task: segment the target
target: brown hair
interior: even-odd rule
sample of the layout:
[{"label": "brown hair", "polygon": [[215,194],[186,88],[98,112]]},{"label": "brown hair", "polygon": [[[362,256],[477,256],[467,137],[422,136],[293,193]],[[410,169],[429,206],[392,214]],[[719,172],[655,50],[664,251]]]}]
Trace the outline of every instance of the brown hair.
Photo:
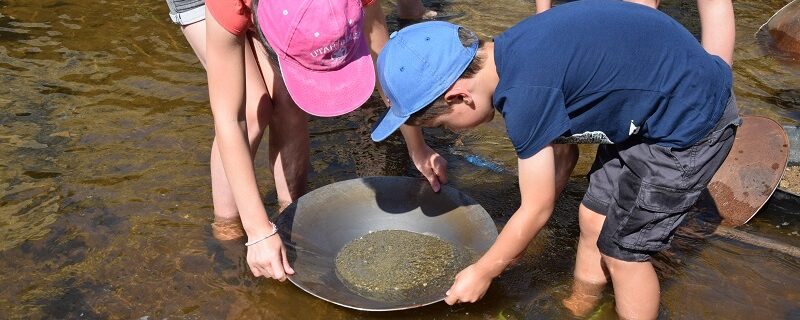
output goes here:
[{"label": "brown hair", "polygon": [[[445,93],[444,93],[427,106],[412,114],[406,122],[406,124],[417,126],[429,123],[432,120],[441,115],[451,113],[452,108],[445,99]],[[478,44],[478,50],[475,56],[464,72],[460,75],[458,79],[464,79],[473,78],[483,67],[485,57],[483,50],[484,42],[476,37],[474,32],[462,27],[458,31],[460,40],[465,47],[473,45],[477,40]]]}]

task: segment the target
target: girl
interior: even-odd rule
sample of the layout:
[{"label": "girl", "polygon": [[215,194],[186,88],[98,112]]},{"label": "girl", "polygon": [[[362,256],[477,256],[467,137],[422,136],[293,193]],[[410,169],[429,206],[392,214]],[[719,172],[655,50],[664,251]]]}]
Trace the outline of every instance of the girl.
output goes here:
[{"label": "girl", "polygon": [[[258,53],[250,46],[245,59],[246,84],[245,115],[248,129],[247,140],[253,154],[258,147],[269,120],[275,122],[270,126],[270,164],[274,176],[279,206],[284,207],[303,194],[308,166],[298,165],[285,166],[278,161],[278,153],[293,158],[307,158],[307,140],[299,139],[296,145],[279,141],[279,137],[293,136],[296,129],[282,123],[282,119],[288,119],[290,123],[299,122],[295,118],[304,117],[301,113],[295,112],[290,100],[279,100],[285,107],[274,110],[264,79],[270,79],[269,84],[273,83],[272,68],[263,71],[270,76],[262,76],[256,57]],[[216,137],[212,145],[210,160],[213,202],[215,218],[212,228],[213,235],[220,240],[232,240],[243,236],[244,234],[238,212],[228,180],[222,165]],[[167,0],[172,21],[180,25],[183,33],[203,66],[206,67],[206,9],[204,0]],[[271,113],[273,117],[267,117]]]},{"label": "girl", "polygon": [[[299,77],[303,66],[322,69],[329,63],[341,63],[340,57],[350,57],[331,43],[318,46],[314,39],[332,37],[324,30],[302,34],[305,40],[299,48],[310,48],[313,58],[324,57],[328,60],[314,60],[293,50],[295,44],[288,36],[294,26],[289,21],[275,28],[267,37],[287,40],[273,47],[283,68],[292,65],[292,70],[284,70],[284,75],[292,80],[284,82],[267,58],[267,50],[253,37],[253,7],[250,0],[208,0],[206,15],[206,45],[209,92],[216,133],[216,141],[225,175],[228,179],[232,196],[247,237],[247,262],[254,275],[269,277],[282,281],[286,279],[286,275],[295,273],[286,260],[286,252],[275,226],[268,218],[257,188],[252,159],[255,150],[248,143],[248,133],[251,129],[244,103],[254,93],[249,90],[248,83],[262,81],[272,96],[272,102],[263,94],[264,103],[270,107],[259,109],[255,118],[270,120],[270,159],[274,160],[276,176],[280,173],[298,178],[285,180],[295,184],[282,186],[290,193],[284,196],[294,201],[302,192],[305,182],[305,174],[309,165],[307,116],[294,102],[287,89],[287,83],[295,90],[295,98],[307,99],[326,92],[308,92],[312,87],[297,87],[298,81],[316,77]],[[364,5],[371,20],[365,24],[363,31],[368,34],[372,44],[372,53],[376,54],[386,41],[386,31],[380,7],[373,4],[374,0],[308,1],[301,9],[296,1],[262,1],[265,13],[273,15],[268,21],[278,23],[281,16],[293,18],[299,9],[309,12],[323,12],[314,10],[336,10]],[[333,116],[353,109],[365,101],[374,89],[374,83],[365,90],[359,85],[356,97],[351,97],[347,106],[338,106],[324,116]],[[302,104],[304,110],[314,113],[325,106]],[[361,25],[363,16],[360,10],[350,23]],[[364,71],[373,82],[375,78],[371,63],[367,63],[370,69]],[[350,61],[363,66],[362,59]],[[345,27],[329,31],[342,31],[351,30]],[[334,60],[329,56],[334,51],[338,54]],[[311,16],[306,23],[313,23],[315,19]],[[330,100],[320,100],[321,105]]]}]

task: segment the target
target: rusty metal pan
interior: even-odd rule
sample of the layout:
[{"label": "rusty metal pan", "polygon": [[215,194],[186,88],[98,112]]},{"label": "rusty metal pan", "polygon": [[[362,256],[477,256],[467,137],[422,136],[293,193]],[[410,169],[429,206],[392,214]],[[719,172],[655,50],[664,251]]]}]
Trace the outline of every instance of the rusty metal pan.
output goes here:
[{"label": "rusty metal pan", "polygon": [[796,0],[793,0],[778,10],[763,24],[759,27],[759,31],[767,29],[774,20],[778,20],[785,16],[789,17],[793,15],[792,12],[796,11],[796,7],[800,6],[800,1]]},{"label": "rusty metal pan", "polygon": [[733,147],[728,156],[709,184],[708,189],[721,216],[723,225],[732,226],[739,226],[749,221],[767,201],[776,189],[782,177],[789,158],[789,144],[787,134],[782,126],[773,120],[765,117],[755,116],[743,116],[743,124],[738,129]]},{"label": "rusty metal pan", "polygon": [[427,305],[442,301],[448,288],[442,288],[440,293],[410,297],[404,301],[378,301],[364,297],[347,288],[336,275],[335,258],[340,249],[351,241],[371,232],[383,230],[403,230],[436,236],[458,247],[482,254],[493,244],[498,234],[495,224],[487,212],[476,202],[468,196],[449,186],[442,186],[440,192],[434,193],[426,181],[405,177],[369,177],[338,182],[317,189],[305,195],[285,210],[278,218],[278,227],[287,249],[290,263],[297,273],[288,279],[299,288],[319,298],[341,306],[364,311],[388,311],[408,309]]}]

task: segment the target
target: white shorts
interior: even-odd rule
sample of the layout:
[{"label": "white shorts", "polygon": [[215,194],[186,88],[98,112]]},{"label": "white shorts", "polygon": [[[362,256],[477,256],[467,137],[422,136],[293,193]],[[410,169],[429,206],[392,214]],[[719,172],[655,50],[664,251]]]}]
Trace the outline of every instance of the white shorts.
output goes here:
[{"label": "white shorts", "polygon": [[205,4],[204,0],[166,0],[170,11],[169,15],[173,23],[183,26],[189,25],[193,23],[201,21],[205,19]]}]

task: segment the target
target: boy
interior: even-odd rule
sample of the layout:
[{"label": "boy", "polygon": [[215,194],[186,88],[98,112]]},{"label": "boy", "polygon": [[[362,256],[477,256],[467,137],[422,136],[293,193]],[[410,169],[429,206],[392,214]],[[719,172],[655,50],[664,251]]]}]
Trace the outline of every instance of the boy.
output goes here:
[{"label": "boy", "polygon": [[609,277],[614,287],[618,314],[623,318],[656,318],[660,296],[658,280],[649,257],[667,246],[674,231],[729,152],[739,120],[731,90],[733,73],[723,59],[706,53],[689,32],[665,14],[644,6],[619,1],[585,0],[560,6],[520,22],[495,39],[495,43],[480,44],[473,32],[445,22],[431,22],[412,26],[393,34],[378,59],[379,80],[392,105],[373,132],[372,139],[381,141],[403,124],[456,129],[471,128],[491,120],[496,108],[505,118],[508,134],[518,154],[521,204],[491,248],[478,261],[461,271],[447,294],[446,303],[473,302],[481,298],[491,282],[527,245],[551,216],[556,196],[557,167],[551,142],[560,136],[600,135],[614,144],[600,146],[590,177],[590,185],[579,209],[580,236],[575,269],[576,281],[604,285]]}]

